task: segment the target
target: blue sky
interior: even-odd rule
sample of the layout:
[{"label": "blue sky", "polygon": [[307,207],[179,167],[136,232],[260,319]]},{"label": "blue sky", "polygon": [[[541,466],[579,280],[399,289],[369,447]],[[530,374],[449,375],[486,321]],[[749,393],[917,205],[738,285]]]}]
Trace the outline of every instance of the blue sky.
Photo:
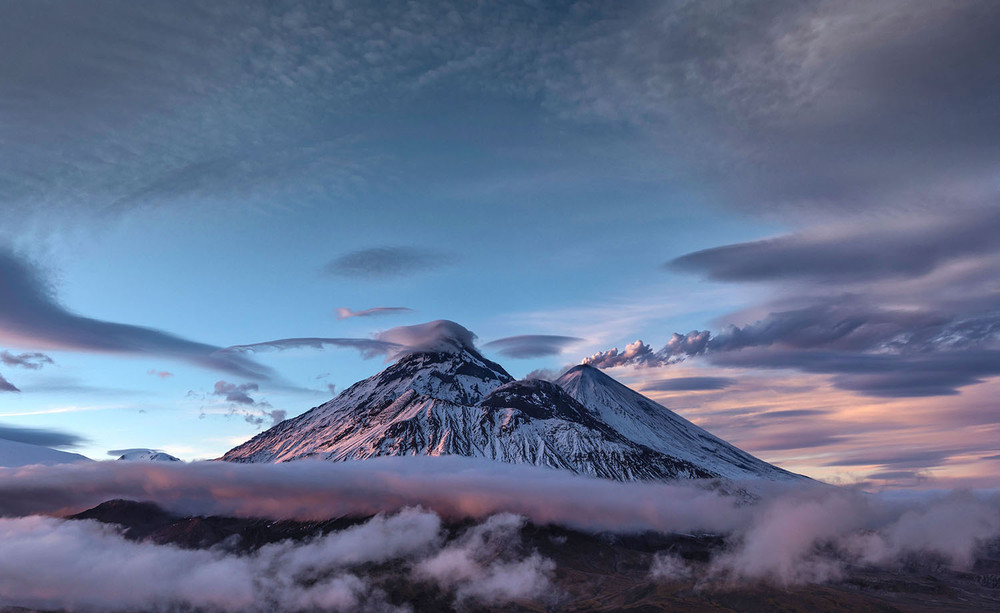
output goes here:
[{"label": "blue sky", "polygon": [[[997,212],[1000,121],[995,117],[997,9],[991,2],[744,3],[721,2],[243,3],[12,2],[0,7],[0,158],[1,281],[0,348],[10,352],[0,374],[14,391],[0,393],[0,425],[59,430],[82,438],[75,450],[97,458],[110,449],[152,446],[188,459],[215,457],[270,424],[276,410],[294,416],[384,366],[384,359],[330,346],[241,354],[271,372],[262,378],[207,359],[204,349],[299,337],[370,338],[380,330],[438,319],[459,321],[486,342],[524,334],[574,337],[547,354],[520,360],[485,351],[517,376],[591,359],[610,373],[765,459],[824,478],[900,483],[983,480],[995,473],[1000,435],[994,398],[1000,374],[1000,217]],[[108,334],[94,321],[148,327],[168,336],[137,344],[128,328],[110,349],[79,330]],[[20,305],[18,274],[59,310]],[[404,307],[412,310],[338,319],[336,308]]]}]

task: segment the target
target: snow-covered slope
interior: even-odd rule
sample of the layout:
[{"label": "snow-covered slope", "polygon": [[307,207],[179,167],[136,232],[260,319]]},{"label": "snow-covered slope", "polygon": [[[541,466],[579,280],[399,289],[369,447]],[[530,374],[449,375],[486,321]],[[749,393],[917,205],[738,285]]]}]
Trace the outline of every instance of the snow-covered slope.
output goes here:
[{"label": "snow-covered slope", "polygon": [[421,407],[436,414],[435,407],[474,405],[493,390],[514,379],[500,366],[486,359],[473,349],[464,347],[454,352],[428,352],[407,355],[381,372],[346,389],[334,399],[295,418],[284,421],[225,454],[223,460],[245,462],[276,462],[319,456],[333,460],[356,459],[378,455],[406,455],[397,445],[395,454],[387,451],[394,446],[389,442],[374,443],[394,421],[405,419]]},{"label": "snow-covered slope", "polygon": [[16,467],[40,464],[49,465],[92,461],[88,458],[79,454],[61,451],[47,447],[2,439],[0,439],[0,467]]},{"label": "snow-covered slope", "polygon": [[[743,477],[790,478],[794,476],[743,453],[597,371],[598,378],[575,384],[575,375],[564,377],[570,389],[545,381],[515,381],[498,365],[482,357],[473,347],[464,347],[452,352],[413,353],[404,357],[384,371],[345,390],[338,397],[295,418],[280,423],[225,454],[223,460],[237,462],[278,462],[312,458],[334,461],[357,460],[380,456],[425,455],[459,455],[567,469],[578,473],[619,480],[653,480],[679,478]],[[669,428],[671,432],[654,435],[642,432],[642,428]],[[587,390],[576,399],[573,390]]]},{"label": "snow-covered slope", "polygon": [[118,458],[119,461],[163,462],[181,462],[180,459],[167,453],[151,449],[139,448],[135,449],[120,450],[121,454]]},{"label": "snow-covered slope", "polygon": [[593,417],[607,424],[624,437],[662,453],[682,459],[723,477],[735,479],[762,477],[778,480],[803,478],[759,459],[729,444],[664,407],[622,384],[598,369],[588,365],[578,365],[567,372],[555,382],[587,409]]}]

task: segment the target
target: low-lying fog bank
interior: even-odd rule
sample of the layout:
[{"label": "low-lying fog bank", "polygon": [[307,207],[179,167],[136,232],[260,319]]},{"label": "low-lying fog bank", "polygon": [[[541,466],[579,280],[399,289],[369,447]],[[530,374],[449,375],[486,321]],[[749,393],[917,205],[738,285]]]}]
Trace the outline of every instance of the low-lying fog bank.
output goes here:
[{"label": "low-lying fog bank", "polygon": [[[878,582],[872,574],[912,570],[971,581],[983,592],[976,597],[1000,601],[1000,560],[994,560],[1000,531],[1000,495],[982,492],[919,493],[883,495],[817,484],[786,486],[758,483],[723,489],[709,483],[621,483],[585,478],[557,471],[454,458],[394,458],[354,463],[298,463],[273,465],[100,463],[0,470],[0,605],[51,609],[93,610],[195,608],[210,610],[390,610],[447,605],[462,608],[558,605],[586,609],[577,590],[580,576],[602,577],[606,597],[646,585],[643,598],[676,597],[680,588],[692,598],[765,586],[838,585]],[[259,546],[238,546],[239,535],[197,549],[176,541],[126,539],[120,526],[62,518],[112,499],[149,500],[180,516],[210,515],[306,521],[349,516],[363,519],[285,537],[277,532]],[[254,530],[277,530],[267,522]]]}]

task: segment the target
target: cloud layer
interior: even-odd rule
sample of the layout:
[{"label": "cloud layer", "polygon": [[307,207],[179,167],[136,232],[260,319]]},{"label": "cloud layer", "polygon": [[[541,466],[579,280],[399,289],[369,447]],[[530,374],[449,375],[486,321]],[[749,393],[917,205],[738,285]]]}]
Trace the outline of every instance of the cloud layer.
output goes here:
[{"label": "cloud layer", "polygon": [[378,515],[364,523],[300,543],[291,540],[267,545],[247,555],[228,553],[223,549],[197,550],[128,541],[112,527],[89,521],[66,521],[36,516],[19,519],[0,519],[0,543],[7,554],[0,563],[0,599],[17,606],[96,610],[155,610],[193,607],[215,611],[410,611],[409,607],[392,605],[372,577],[372,566],[395,562],[400,578],[407,576],[406,566],[414,565],[414,580],[429,581],[455,593],[456,605],[473,604],[502,605],[516,599],[541,597],[549,586],[552,563],[534,555],[524,560],[495,558],[520,540],[520,523],[502,516],[473,527],[448,544],[438,515],[410,507],[392,515]]},{"label": "cloud layer", "polygon": [[58,448],[63,447],[74,447],[86,442],[85,438],[74,434],[57,430],[0,425],[0,439],[8,440],[35,445]]},{"label": "cloud layer", "polygon": [[[596,532],[707,532],[726,535],[727,545],[705,562],[685,562],[665,551],[652,560],[650,574],[659,579],[692,581],[703,587],[763,582],[784,586],[838,579],[852,563],[895,569],[915,555],[968,569],[980,544],[1000,536],[1000,498],[995,493],[933,492],[881,495],[821,485],[752,484],[759,497],[752,503],[697,483],[621,483],[591,479],[561,471],[446,458],[395,458],[336,464],[302,462],[283,465],[96,463],[85,466],[32,467],[0,471],[0,543],[6,554],[0,562],[0,597],[24,607],[133,608],[184,604],[229,610],[264,608],[357,610],[384,604],[370,566],[400,560],[393,572],[434,583],[455,593],[456,604],[480,603],[500,605],[513,599],[553,597],[554,562],[517,547],[524,520]],[[224,547],[201,552],[126,541],[112,527],[30,515],[41,512],[70,512],[119,495],[155,501],[179,513],[310,519],[381,513],[367,522],[308,541],[274,543],[245,556],[228,553]],[[451,540],[442,532],[441,519],[476,519]]]},{"label": "cloud layer", "polygon": [[569,346],[582,340],[576,337],[552,335],[519,335],[495,340],[484,344],[484,348],[490,349],[506,357],[527,359],[531,358],[551,356],[560,354]]},{"label": "cloud layer", "polygon": [[414,310],[406,307],[375,307],[357,311],[353,311],[349,308],[345,307],[340,307],[335,310],[337,318],[341,320],[356,317],[370,317],[383,316],[397,314],[412,313]]},{"label": "cloud layer", "polygon": [[448,262],[448,258],[432,250],[409,247],[378,247],[355,251],[342,255],[328,263],[324,269],[328,274],[359,279],[384,279],[401,277],[442,266]]},{"label": "cloud layer", "polygon": [[427,352],[438,352],[453,353],[466,349],[475,349],[475,335],[469,330],[457,323],[449,320],[436,320],[429,322],[408,326],[399,326],[375,333],[372,339],[354,338],[318,338],[314,337],[282,339],[251,344],[232,346],[219,351],[223,354],[304,348],[322,349],[327,345],[357,349],[365,359],[384,354],[389,359],[395,359],[412,353]]},{"label": "cloud layer", "polygon": [[773,239],[724,246],[692,253],[674,260],[668,267],[700,273],[709,279],[733,283],[758,283],[771,295],[763,302],[720,318],[719,329],[674,333],[659,350],[637,339],[622,351],[615,348],[585,358],[584,362],[604,369],[619,366],[661,367],[699,355],[715,366],[746,369],[789,370],[828,375],[835,387],[874,397],[909,397],[955,395],[963,388],[1000,375],[1000,294],[993,279],[1000,273],[1000,215],[994,207],[958,209],[947,216],[922,213],[899,218],[888,224],[873,224],[862,221],[843,222],[823,229],[809,229]]},{"label": "cloud layer", "polygon": [[[3,101],[9,117],[3,130],[13,154],[0,182],[4,202],[60,202],[108,210],[267,188],[277,175],[307,176],[328,191],[369,178],[356,159],[328,142],[353,108],[394,106],[385,101],[412,100],[412,92],[457,91],[536,101],[558,119],[632,125],[667,154],[648,171],[661,177],[664,170],[695,183],[710,176],[730,200],[754,210],[762,206],[817,210],[891,207],[909,197],[922,205],[945,194],[961,202],[992,191],[1000,128],[993,111],[996,95],[997,7],[989,1],[913,3],[853,0],[834,4],[821,2],[734,3],[723,12],[702,4],[660,3],[576,7],[478,3],[475,8],[447,2],[417,7],[396,1],[372,7],[350,2],[333,7],[284,2],[216,3],[210,8],[183,3],[161,4],[154,11],[113,4],[96,20],[71,3],[45,11],[30,5],[6,8],[2,38],[10,40],[8,52],[22,61],[0,71],[10,90]],[[50,145],[71,132],[86,137],[55,150]],[[37,36],[19,40],[14,33],[45,23]],[[135,127],[125,133],[110,129],[119,122]]]},{"label": "cloud layer", "polygon": [[968,257],[992,254],[1000,250],[1000,209],[989,208],[960,212],[956,215],[903,218],[872,228],[846,226],[832,230],[813,230],[766,240],[717,247],[688,254],[669,262],[668,267],[700,273],[711,279],[726,281],[778,281],[799,279],[824,283],[919,277],[953,261]]}]

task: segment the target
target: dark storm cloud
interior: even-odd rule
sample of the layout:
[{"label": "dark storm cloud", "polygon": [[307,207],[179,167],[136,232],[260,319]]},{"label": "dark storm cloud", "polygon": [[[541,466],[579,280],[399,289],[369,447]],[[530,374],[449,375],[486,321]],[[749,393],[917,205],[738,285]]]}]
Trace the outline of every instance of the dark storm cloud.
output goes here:
[{"label": "dark storm cloud", "polygon": [[228,372],[251,378],[265,378],[270,374],[267,369],[238,355],[218,354],[218,347],[191,341],[155,329],[111,322],[75,315],[58,304],[36,272],[26,262],[7,251],[0,249],[0,338],[6,341],[64,350],[131,355],[152,355],[188,361],[202,367]]},{"label": "dark storm cloud", "polygon": [[925,275],[940,266],[960,258],[1000,252],[1000,208],[922,219],[917,224],[910,220],[897,220],[872,230],[855,229],[828,234],[817,231],[746,243],[723,246],[692,253],[673,260],[668,266],[700,273],[709,278],[725,281],[771,281],[795,279],[823,282],[840,282],[858,280],[876,280]]},{"label": "dark storm cloud", "polygon": [[484,348],[490,349],[504,356],[514,358],[531,358],[558,355],[568,346],[582,339],[575,337],[552,335],[520,335],[495,340],[484,344]]},{"label": "dark storm cloud", "polygon": [[413,309],[405,307],[375,307],[357,311],[352,311],[350,308],[342,307],[336,309],[337,318],[341,320],[356,317],[372,317],[398,314],[413,313]]},{"label": "dark storm cloud", "polygon": [[383,279],[401,277],[440,267],[448,263],[449,259],[442,254],[435,251],[410,247],[380,247],[360,250],[345,254],[328,263],[324,269],[328,274],[353,278],[366,279],[370,278]]},{"label": "dark storm cloud", "polygon": [[731,378],[708,376],[694,376],[692,377],[676,377],[659,381],[644,383],[643,390],[658,391],[688,391],[719,390],[727,388],[735,385],[737,381]]},{"label": "dark storm cloud", "polygon": [[14,441],[29,444],[56,448],[63,447],[73,447],[85,443],[86,439],[75,434],[50,429],[28,428],[0,425],[0,439]]},{"label": "dark storm cloud", "polygon": [[0,362],[8,366],[24,368],[34,370],[40,369],[45,365],[54,363],[52,359],[44,353],[34,352],[15,354],[8,351],[4,351],[0,353]]}]

